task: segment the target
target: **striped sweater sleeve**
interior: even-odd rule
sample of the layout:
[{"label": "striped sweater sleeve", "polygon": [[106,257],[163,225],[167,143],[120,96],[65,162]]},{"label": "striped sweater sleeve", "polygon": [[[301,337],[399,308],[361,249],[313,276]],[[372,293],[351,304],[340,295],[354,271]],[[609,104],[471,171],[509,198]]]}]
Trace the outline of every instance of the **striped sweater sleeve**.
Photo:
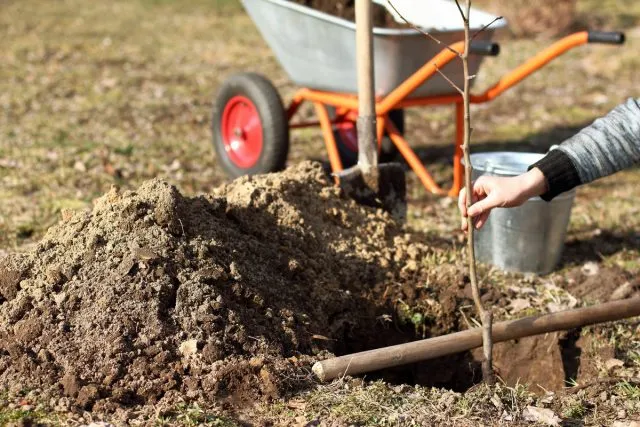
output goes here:
[{"label": "striped sweater sleeve", "polygon": [[538,167],[547,179],[547,192],[541,196],[545,200],[550,201],[556,196],[575,187],[612,174],[636,164],[640,163],[640,99],[628,99],[605,116],[596,120],[592,124],[559,145],[557,149],[551,151],[542,159],[528,168]]}]

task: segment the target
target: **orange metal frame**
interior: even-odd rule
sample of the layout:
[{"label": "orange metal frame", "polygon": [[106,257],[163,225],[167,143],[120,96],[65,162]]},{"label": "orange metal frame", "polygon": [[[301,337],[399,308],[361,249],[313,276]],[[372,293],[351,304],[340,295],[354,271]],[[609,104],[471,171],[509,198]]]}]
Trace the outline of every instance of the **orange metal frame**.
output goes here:
[{"label": "orange metal frame", "polygon": [[[457,196],[463,185],[462,149],[463,135],[463,111],[462,98],[459,94],[441,96],[423,97],[407,99],[407,97],[448,63],[458,56],[449,49],[444,49],[385,97],[376,101],[377,129],[378,142],[382,139],[385,129],[398,150],[418,177],[426,189],[435,194]],[[393,109],[432,105],[446,105],[455,104],[456,129],[455,150],[453,161],[453,186],[447,191],[438,185],[407,142],[398,131],[387,115]],[[332,129],[332,124],[344,121],[347,112],[358,110],[358,101],[355,95],[318,91],[302,87],[294,96],[286,112],[290,122],[302,103],[308,101],[314,104],[318,120],[291,124],[291,128],[320,126],[322,131],[332,170],[335,174],[343,169]],[[481,95],[471,95],[470,99],[471,103],[484,103],[492,100],[568,50],[588,42],[588,32],[582,31],[565,37],[540,52],[507,74]],[[329,118],[326,105],[334,106],[339,113],[333,121]],[[460,52],[464,51],[464,42],[459,42],[451,45],[453,49]]]}]

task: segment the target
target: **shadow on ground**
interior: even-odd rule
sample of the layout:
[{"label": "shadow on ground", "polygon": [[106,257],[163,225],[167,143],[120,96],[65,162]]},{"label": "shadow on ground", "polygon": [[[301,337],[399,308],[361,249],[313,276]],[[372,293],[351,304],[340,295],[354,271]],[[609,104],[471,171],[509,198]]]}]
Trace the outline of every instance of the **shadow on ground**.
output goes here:
[{"label": "shadow on ground", "polygon": [[617,232],[609,230],[603,230],[597,235],[584,239],[573,239],[567,241],[561,261],[560,268],[576,265],[580,265],[590,261],[601,261],[601,259],[627,249],[634,249],[640,247],[640,233],[636,232]]}]

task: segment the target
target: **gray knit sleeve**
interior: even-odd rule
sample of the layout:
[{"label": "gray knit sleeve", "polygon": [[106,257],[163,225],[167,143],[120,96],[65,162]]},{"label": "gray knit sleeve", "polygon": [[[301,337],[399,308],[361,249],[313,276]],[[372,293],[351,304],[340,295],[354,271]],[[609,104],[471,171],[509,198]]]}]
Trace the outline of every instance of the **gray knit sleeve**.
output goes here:
[{"label": "gray knit sleeve", "polygon": [[575,135],[562,143],[558,148],[568,156],[577,171],[582,184],[587,183],[599,178],[610,175],[640,162],[640,98],[638,99],[630,99],[617,107],[604,117],[598,119]]}]

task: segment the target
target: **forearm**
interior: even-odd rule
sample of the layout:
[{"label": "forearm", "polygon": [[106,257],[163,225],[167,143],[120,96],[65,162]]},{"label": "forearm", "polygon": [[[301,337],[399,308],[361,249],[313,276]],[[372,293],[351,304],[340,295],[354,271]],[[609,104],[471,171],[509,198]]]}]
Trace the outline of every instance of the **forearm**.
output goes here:
[{"label": "forearm", "polygon": [[574,136],[565,141],[561,145],[530,168],[538,168],[546,178],[547,190],[541,197],[546,200],[550,200],[557,195],[577,186],[614,173],[640,162],[640,99],[631,99],[617,107],[604,117],[597,120]]}]

